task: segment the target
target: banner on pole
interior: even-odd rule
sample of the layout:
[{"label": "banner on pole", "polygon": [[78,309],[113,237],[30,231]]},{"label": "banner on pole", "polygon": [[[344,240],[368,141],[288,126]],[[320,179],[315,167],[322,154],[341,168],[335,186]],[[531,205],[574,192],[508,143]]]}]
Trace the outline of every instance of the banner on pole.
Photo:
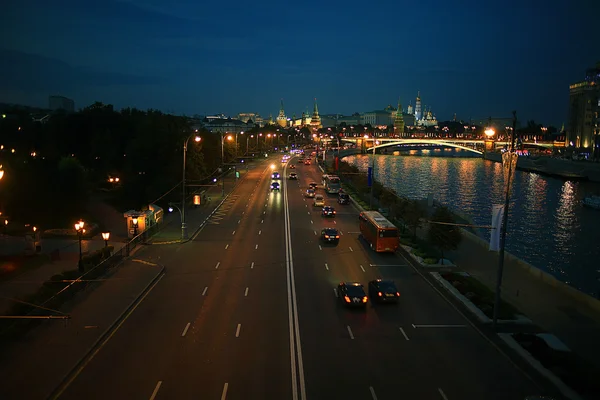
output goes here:
[{"label": "banner on pole", "polygon": [[372,167],[368,167],[368,187],[371,187],[372,183],[372,175],[373,169]]},{"label": "banner on pole", "polygon": [[[513,183],[517,165],[518,155],[514,152],[508,151],[502,154],[502,162],[504,174],[504,192],[507,193],[507,186],[510,182],[509,192],[509,196],[512,192]],[[510,170],[510,175],[508,174]]]},{"label": "banner on pole", "polygon": [[504,205],[498,204],[494,204],[492,207],[492,227],[490,236],[489,251],[499,251],[500,247],[500,237]]}]

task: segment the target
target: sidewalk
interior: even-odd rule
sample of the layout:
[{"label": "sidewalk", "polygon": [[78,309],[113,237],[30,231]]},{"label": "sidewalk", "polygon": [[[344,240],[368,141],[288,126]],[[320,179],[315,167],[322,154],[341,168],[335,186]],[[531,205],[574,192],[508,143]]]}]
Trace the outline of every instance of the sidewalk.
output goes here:
[{"label": "sidewalk", "polygon": [[[600,347],[597,342],[600,335],[600,311],[536,276],[520,265],[521,261],[507,254],[504,263],[502,286],[502,298],[517,308],[537,325],[556,336],[568,346],[572,351],[600,369]],[[464,233],[463,239],[457,250],[448,253],[448,257],[457,265],[459,270],[465,271],[490,288],[495,291],[498,263],[498,253],[488,251],[488,242]]]}]

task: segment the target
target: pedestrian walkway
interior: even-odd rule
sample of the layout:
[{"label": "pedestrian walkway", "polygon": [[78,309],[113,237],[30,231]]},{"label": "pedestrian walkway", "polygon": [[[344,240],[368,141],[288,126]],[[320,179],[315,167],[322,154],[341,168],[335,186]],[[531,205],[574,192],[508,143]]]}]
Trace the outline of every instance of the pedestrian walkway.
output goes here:
[{"label": "pedestrian walkway", "polygon": [[[588,361],[600,370],[600,348],[597,341],[600,336],[600,307],[593,307],[581,299],[586,296],[582,293],[574,296],[567,290],[559,288],[562,284],[551,279],[541,279],[542,273],[537,269],[527,270],[524,262],[507,253],[504,262],[501,292],[503,300],[514,306],[538,326],[558,337],[575,353]],[[458,270],[466,272],[495,292],[499,262],[498,253],[489,251],[489,243],[471,234],[463,234],[463,238],[457,250],[449,252],[446,257],[454,262]],[[426,226],[418,230],[418,236],[425,237]],[[592,302],[597,301],[588,297],[587,301]]]}]

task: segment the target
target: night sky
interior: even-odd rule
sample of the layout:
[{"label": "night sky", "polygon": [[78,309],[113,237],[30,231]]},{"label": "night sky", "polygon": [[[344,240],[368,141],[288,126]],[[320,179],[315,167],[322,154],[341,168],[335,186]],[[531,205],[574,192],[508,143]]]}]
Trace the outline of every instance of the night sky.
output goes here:
[{"label": "night sky", "polygon": [[584,78],[585,70],[600,60],[600,32],[594,25],[600,12],[600,0],[543,1],[537,0],[473,1],[469,0],[381,1],[328,0],[299,2],[264,0],[260,2],[179,0],[10,0],[3,2],[0,14],[0,30],[3,40],[0,49],[0,101],[46,107],[50,93],[74,98],[77,109],[98,100],[119,107],[153,108],[179,114],[200,114],[258,112],[264,117],[276,116],[283,97],[287,116],[312,108],[313,97],[318,99],[320,113],[351,113],[380,109],[401,99],[404,109],[420,89],[423,104],[431,107],[439,120],[451,119],[455,112],[459,118],[509,117],[514,108],[522,121],[528,119],[559,126],[567,117],[568,85]]}]

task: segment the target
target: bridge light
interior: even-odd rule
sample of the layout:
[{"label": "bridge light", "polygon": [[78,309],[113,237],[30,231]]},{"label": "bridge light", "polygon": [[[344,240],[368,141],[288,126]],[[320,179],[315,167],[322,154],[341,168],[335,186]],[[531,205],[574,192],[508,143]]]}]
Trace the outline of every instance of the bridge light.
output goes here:
[{"label": "bridge light", "polygon": [[489,127],[490,128],[487,128],[484,132],[487,137],[490,138],[495,134],[495,132],[493,128]]}]

